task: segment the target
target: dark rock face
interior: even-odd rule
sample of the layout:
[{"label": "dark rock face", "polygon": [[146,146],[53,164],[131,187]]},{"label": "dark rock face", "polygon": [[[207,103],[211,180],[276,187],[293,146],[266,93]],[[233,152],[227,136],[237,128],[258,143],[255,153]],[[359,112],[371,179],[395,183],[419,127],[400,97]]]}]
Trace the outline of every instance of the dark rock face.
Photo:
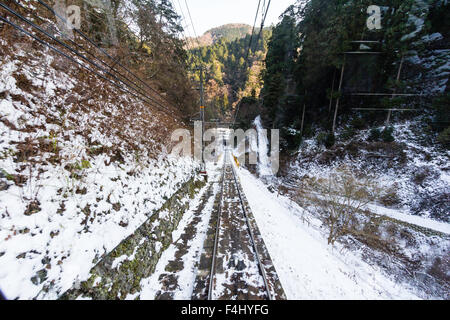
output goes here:
[{"label": "dark rock face", "polygon": [[141,289],[140,284],[141,280],[149,277],[153,272],[163,252],[172,242],[172,233],[177,227],[183,215],[189,208],[189,202],[186,198],[192,198],[205,183],[194,178],[188,182],[173,196],[167,201],[161,209],[151,215],[147,221],[110,253],[102,258],[98,264],[91,270],[89,279],[76,286],[62,295],[60,299],[75,299],[79,297],[86,297],[99,300],[114,299],[124,299],[129,295],[133,295],[139,293]]}]

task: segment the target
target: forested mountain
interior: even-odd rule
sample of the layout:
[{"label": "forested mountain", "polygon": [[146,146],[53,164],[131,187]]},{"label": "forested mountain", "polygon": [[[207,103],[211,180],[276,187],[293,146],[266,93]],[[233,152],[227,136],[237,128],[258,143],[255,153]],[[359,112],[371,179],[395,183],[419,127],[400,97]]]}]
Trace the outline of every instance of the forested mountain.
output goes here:
[{"label": "forested mountain", "polygon": [[241,24],[227,24],[222,26],[211,29],[207,31],[201,36],[197,38],[190,38],[186,39],[187,45],[193,48],[204,46],[209,46],[214,45],[218,40],[222,39],[226,41],[231,41],[242,38],[251,33],[252,29],[251,25]]},{"label": "forested mountain", "polygon": [[[264,29],[257,44],[259,31],[255,31],[254,38],[248,35],[243,38],[236,39],[231,41],[226,38],[220,38],[215,44],[194,49],[189,51],[189,64],[192,70],[202,67],[205,71],[205,94],[208,118],[229,118],[237,104],[243,97],[249,97],[258,98],[262,84],[261,78],[262,64],[267,51],[267,43],[271,33],[271,29]],[[198,70],[192,74],[196,82],[200,82],[200,74]],[[251,39],[252,39],[251,48],[249,49]],[[219,28],[216,30],[221,30],[224,28]]]},{"label": "forested mountain", "polygon": [[[431,113],[435,116],[423,121],[442,133],[448,120],[443,114],[449,114],[448,79],[449,58],[447,52],[449,41],[446,25],[450,12],[448,1],[422,1],[408,0],[380,1],[386,5],[381,11],[382,21],[381,29],[367,29],[367,9],[374,1],[336,1],[312,0],[291,7],[286,11],[281,22],[274,28],[265,62],[264,85],[261,97],[267,125],[283,129],[282,135],[284,147],[294,149],[298,147],[302,137],[313,136],[319,129],[326,136],[325,143],[329,146],[334,145],[336,128],[352,122],[346,129],[347,136],[352,136],[352,131],[381,124],[386,120],[388,112],[372,111],[369,108],[388,109],[417,109],[417,112],[394,112],[390,120]],[[448,128],[439,138],[448,145]],[[365,107],[366,111],[355,112],[352,108]],[[392,96],[392,94],[414,94],[418,96]],[[375,52],[371,54],[351,54],[354,52]],[[355,96],[362,93],[375,95]],[[443,93],[447,84],[447,94]]]}]

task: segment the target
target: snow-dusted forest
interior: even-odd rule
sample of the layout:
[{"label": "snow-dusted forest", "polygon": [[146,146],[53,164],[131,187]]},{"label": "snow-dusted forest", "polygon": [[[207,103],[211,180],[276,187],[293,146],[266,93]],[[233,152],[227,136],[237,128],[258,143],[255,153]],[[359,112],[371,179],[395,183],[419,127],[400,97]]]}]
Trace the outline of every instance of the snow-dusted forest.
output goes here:
[{"label": "snow-dusted forest", "polygon": [[194,35],[196,1],[138,0],[1,0],[0,12],[0,297],[10,300],[341,300],[449,300],[450,277],[450,33],[450,4],[443,0],[338,1],[320,0],[293,0],[274,25],[265,21],[272,1],[255,1],[256,19],[245,24],[234,21]]}]

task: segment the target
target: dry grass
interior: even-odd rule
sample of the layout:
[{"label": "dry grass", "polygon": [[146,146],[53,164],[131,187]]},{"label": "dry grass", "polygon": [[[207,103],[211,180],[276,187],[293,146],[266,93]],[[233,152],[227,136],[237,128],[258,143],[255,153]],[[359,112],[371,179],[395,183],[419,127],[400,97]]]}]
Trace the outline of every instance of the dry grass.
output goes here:
[{"label": "dry grass", "polygon": [[399,196],[398,195],[398,188],[395,184],[383,190],[382,191],[380,195],[378,200],[383,206],[390,207],[395,207],[401,204],[401,200]]}]

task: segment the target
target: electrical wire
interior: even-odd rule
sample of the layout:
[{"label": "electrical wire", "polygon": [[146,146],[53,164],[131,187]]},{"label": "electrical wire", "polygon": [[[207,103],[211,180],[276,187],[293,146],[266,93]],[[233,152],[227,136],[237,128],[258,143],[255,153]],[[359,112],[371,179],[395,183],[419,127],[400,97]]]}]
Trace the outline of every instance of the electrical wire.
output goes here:
[{"label": "electrical wire", "polygon": [[[119,59],[115,59],[103,49],[97,45],[97,44],[81,31],[77,29],[74,29],[76,33],[77,33],[96,48],[110,59],[113,61],[113,65],[117,64],[119,66],[126,70],[126,71],[156,94],[163,100],[170,104],[160,93],[141,79],[126,67],[117,60]],[[57,13],[56,13],[54,9],[47,4],[41,0],[37,0],[37,1],[54,15],[66,23],[67,21]]]},{"label": "electrical wire", "polygon": [[257,9],[254,22],[252,29],[252,34],[251,32],[250,40],[249,42],[247,51],[245,60],[246,64],[245,63],[246,67],[248,64],[248,60],[249,54],[252,44],[253,37],[255,29],[258,16],[261,3],[261,0],[259,0]]},{"label": "electrical wire", "polygon": [[118,78],[102,67],[88,58],[87,58],[78,51],[72,48],[63,42],[59,40],[32,22],[4,4],[0,3],[0,7],[5,9],[24,22],[30,25],[53,40],[67,49],[72,52],[80,58],[92,65],[98,69],[99,69],[116,80],[122,83],[128,87],[131,88],[148,99],[159,105],[161,107],[166,108],[165,106],[161,105],[155,100],[151,97],[147,96],[135,88],[130,86],[121,79]]},{"label": "electrical wire", "polygon": [[195,26],[190,12],[189,6],[187,2],[187,0],[185,0],[185,2],[187,10],[191,23],[194,34],[198,47],[200,47],[200,42],[199,44],[198,36],[196,32]]},{"label": "electrical wire", "polygon": [[[84,51],[89,55],[98,61],[105,66],[111,71],[115,72],[116,73],[137,88],[141,90],[140,94],[144,95],[147,94],[144,89],[134,82],[109,65],[101,59],[96,56],[90,52],[85,48],[81,46],[71,39],[67,39],[68,41],[74,45],[79,49]],[[30,12],[33,16],[41,21],[45,22],[43,19],[32,12]],[[18,1],[13,0],[14,3],[24,9],[27,10],[24,6],[17,2]],[[165,106],[156,101],[157,100],[151,99],[160,106],[164,108],[166,108]],[[106,70],[102,68],[101,67],[102,71],[106,72]],[[59,32],[57,32],[61,35],[63,33]],[[67,23],[65,20],[62,22]],[[94,66],[98,67],[97,65]],[[145,94],[141,93],[144,92]]]},{"label": "electrical wire", "polygon": [[263,15],[260,31],[258,35],[258,37],[256,43],[256,48],[257,48],[259,40],[263,31],[266,18],[267,18],[267,14],[271,3],[271,0],[269,0],[264,14]]},{"label": "electrical wire", "polygon": [[[167,113],[168,110],[166,108],[162,108],[158,106],[153,104],[148,100],[134,93],[108,78],[91,68],[85,65],[58,49],[41,39],[35,35],[16,24],[1,16],[0,15],[0,20],[11,26],[16,29],[29,36],[41,44],[47,47],[61,55],[71,61],[83,68],[93,73],[104,80],[107,81],[116,87],[138,99],[163,112]],[[182,119],[176,115],[178,119]],[[3,6],[0,2],[0,6],[4,7]]]},{"label": "electrical wire", "polygon": [[[246,68],[249,64],[249,55],[250,49],[251,51],[253,37],[256,25],[257,20],[259,13],[261,5],[261,0],[259,0],[257,9],[250,39],[248,46],[248,47],[245,60],[245,66]],[[241,103],[241,101],[240,101],[237,106],[233,122],[233,127],[234,127],[239,111]],[[264,11],[264,5],[263,6],[262,10],[261,10],[264,17],[263,16],[262,23],[263,26],[265,18],[267,16],[267,12],[268,8],[270,5],[270,0],[269,1],[265,14]],[[259,35],[258,37],[257,44],[259,40]],[[261,27],[260,34],[262,29]],[[265,5],[265,0],[264,1]]]},{"label": "electrical wire", "polygon": [[[186,29],[187,25],[183,26],[182,24],[183,31],[182,29],[182,34],[185,40],[186,40],[186,44],[188,48],[188,50],[192,50],[193,48],[192,44],[191,44],[189,31],[190,30]],[[186,20],[179,1],[178,2],[180,9],[181,16],[182,22]],[[174,1],[173,0],[169,0],[172,5],[175,11],[177,11],[177,9]],[[186,31],[188,33],[189,37],[186,35]]]}]

